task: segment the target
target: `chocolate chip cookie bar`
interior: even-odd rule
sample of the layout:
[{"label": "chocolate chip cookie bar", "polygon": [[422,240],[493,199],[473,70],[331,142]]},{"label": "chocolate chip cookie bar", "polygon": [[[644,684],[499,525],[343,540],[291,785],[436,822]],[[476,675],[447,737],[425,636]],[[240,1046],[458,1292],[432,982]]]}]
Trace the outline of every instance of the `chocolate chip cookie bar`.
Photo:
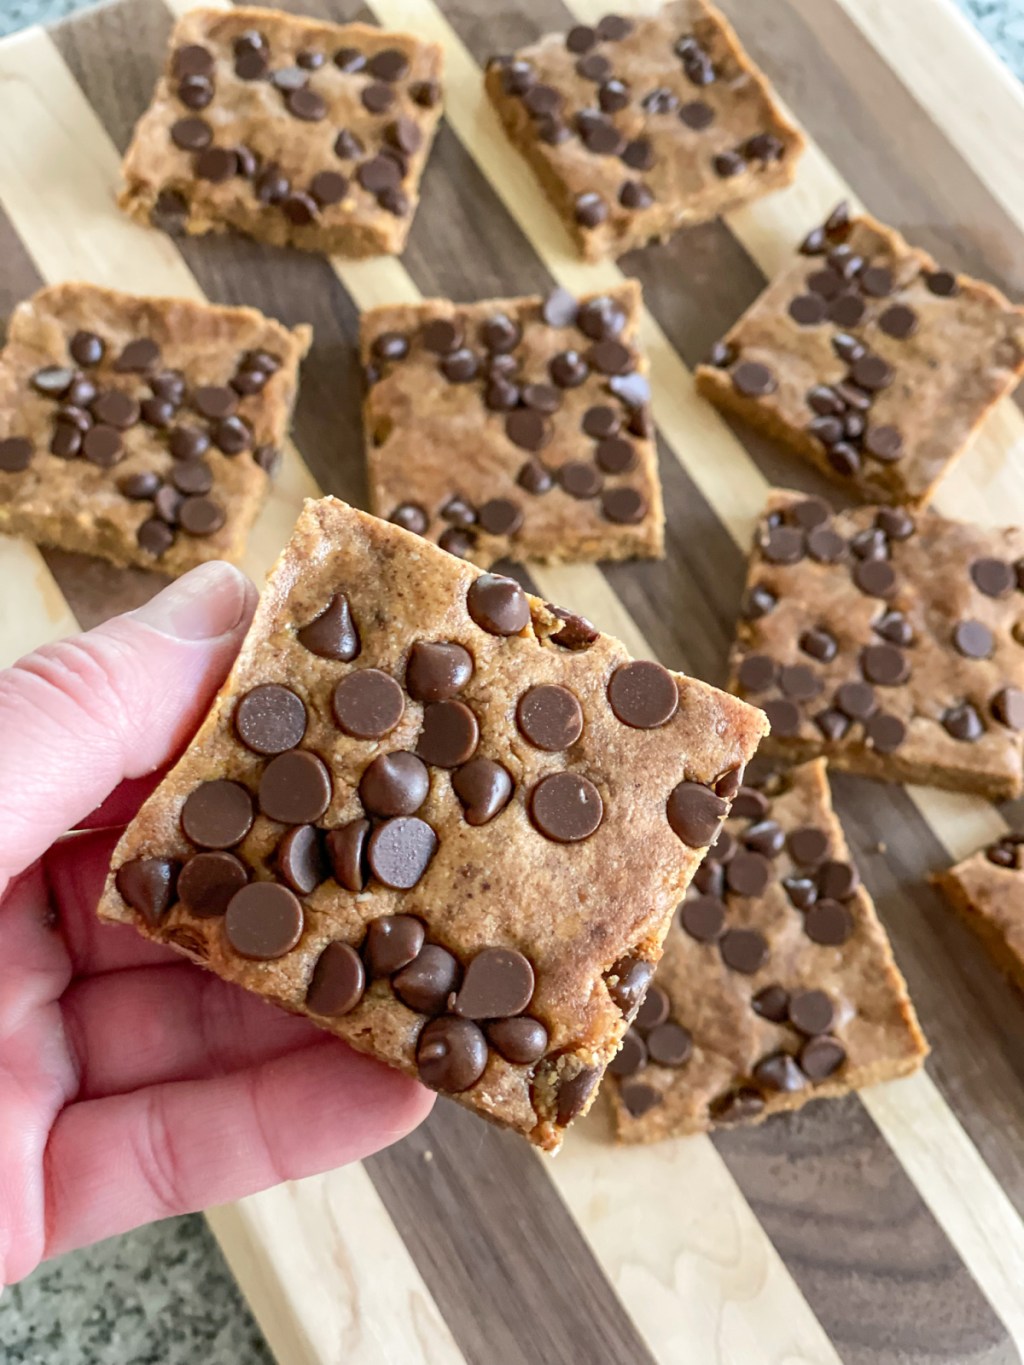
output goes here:
[{"label": "chocolate chip cookie bar", "polygon": [[121,207],[134,218],[172,233],[199,234],[233,228],[269,244],[357,257],[403,250],[419,197],[419,184],[441,110],[442,49],[410,35],[386,32],[361,24],[338,26],[261,8],[236,8],[229,11],[194,9],[181,18],[172,32],[165,69],[126,155]]},{"label": "chocolate chip cookie bar", "polygon": [[638,342],[641,289],[631,281],[610,291],[577,299],[560,289],[543,298],[502,299],[464,305],[441,300],[373,309],[362,318],[362,350],[367,386],[364,414],[371,500],[373,511],[484,567],[503,556],[552,562],[660,556],[663,552],[663,507],[650,412],[647,362]]},{"label": "chocolate chip cookie bar", "polygon": [[307,326],[290,330],[250,308],[216,307],[184,299],[136,297],[78,282],[48,287],[14,309],[0,361],[0,530],[42,543],[177,575],[208,559],[238,560],[280,460],[297,386],[299,363],[312,337]]},{"label": "chocolate chip cookie bar", "polygon": [[916,507],[928,504],[940,480],[967,447],[989,410],[1024,376],[1024,314],[992,286],[945,270],[927,253],[910,246],[899,233],[866,215],[851,218],[843,204],[799,246],[792,262],[735,325],[697,373],[697,388],[706,398],[780,440],[861,501]]},{"label": "chocolate chip cookie bar", "polygon": [[732,664],[731,690],[761,705],[772,723],[771,749],[794,762],[822,755],[835,767],[887,780],[919,783],[975,793],[997,800],[1021,794],[1024,736],[1024,530],[982,528],[888,506],[834,513],[823,500],[779,492],[772,494],[756,533]]},{"label": "chocolate chip cookie bar", "polygon": [[776,1112],[797,1109],[810,1099],[836,1095],[913,1072],[928,1052],[884,930],[853,863],[831,801],[824,761],[818,760],[779,774],[757,759],[737,795],[730,816],[698,872],[670,930],[656,978],[610,1067],[618,1137],[624,1142],[646,1142],[728,1124],[761,1120]]},{"label": "chocolate chip cookie bar", "polygon": [[983,943],[998,966],[1020,989],[1024,991],[1024,834],[1009,833],[988,847],[935,878],[951,904]]},{"label": "chocolate chip cookie bar", "polygon": [[620,255],[635,246],[667,237],[680,226],[705,221],[791,182],[805,142],[780,109],[766,80],[748,59],[727,19],[705,0],[676,0],[652,16],[635,20],[610,13],[594,27],[579,24],[565,34],[551,34],[513,54],[490,61],[485,84],[513,143],[527,159],[584,257],[591,260]]},{"label": "chocolate chip cookie bar", "polygon": [[150,799],[117,848],[100,913],[177,948],[222,976],[312,1019],[352,1044],[554,1151],[568,1123],[587,1108],[651,977],[672,912],[723,820],[767,722],[757,709],[652,662],[638,662],[581,618],[528,597],[513,580],[484,573],[394,526],[328,499],[308,504],[270,580],[232,675],[187,754]]}]

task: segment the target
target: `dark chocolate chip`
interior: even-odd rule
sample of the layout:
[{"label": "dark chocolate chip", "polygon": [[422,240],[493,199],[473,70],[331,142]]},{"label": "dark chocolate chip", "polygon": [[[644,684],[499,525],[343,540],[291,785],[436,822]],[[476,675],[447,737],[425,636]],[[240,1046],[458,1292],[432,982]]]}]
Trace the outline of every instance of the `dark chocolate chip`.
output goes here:
[{"label": "dark chocolate chip", "polygon": [[973,743],[980,739],[984,733],[985,727],[975,707],[967,701],[946,709],[941,719],[942,724],[951,737],[962,742]]},{"label": "dark chocolate chip", "polygon": [[994,718],[1009,729],[1015,731],[1024,730],[1024,690],[1008,685],[996,693],[990,703]]},{"label": "dark chocolate chip", "polygon": [[405,914],[396,914],[373,919],[368,926],[363,952],[367,970],[372,977],[390,976],[406,967],[417,958],[423,948],[425,933],[424,925],[417,917]]},{"label": "dark chocolate chip", "polygon": [[359,739],[379,739],[396,727],[404,711],[404,699],[401,686],[389,675],[375,668],[363,668],[351,672],[336,685],[332,698],[332,709],[336,722],[345,733]]},{"label": "dark chocolate chip", "polygon": [[731,969],[746,975],[753,975],[763,967],[768,958],[769,950],[767,941],[758,930],[747,928],[728,929],[719,941],[719,950],[723,960]]},{"label": "dark chocolate chip", "polygon": [[528,599],[519,585],[510,579],[485,572],[474,580],[467,593],[467,610],[477,625],[490,634],[505,636],[519,635],[530,621],[530,611]]},{"label": "dark chocolate chip", "polygon": [[589,229],[595,228],[607,219],[609,210],[606,202],[597,192],[586,192],[577,196],[574,207],[574,216],[577,223],[582,227]]},{"label": "dark chocolate chip", "polygon": [[419,881],[438,847],[437,837],[432,828],[417,816],[396,818],[384,822],[372,833],[368,848],[368,861],[372,873],[381,884],[391,889],[409,890]]},{"label": "dark chocolate chip", "polygon": [[180,818],[183,832],[192,843],[204,848],[227,849],[241,842],[251,827],[254,813],[252,799],[247,789],[237,782],[219,779],[203,783],[189,794],[183,805]]},{"label": "dark chocolate chip", "polygon": [[534,787],[530,795],[529,811],[532,821],[541,834],[557,843],[575,843],[589,838],[601,824],[604,812],[602,797],[596,786],[587,778],[573,772],[558,772],[542,778]]},{"label": "dark chocolate chip", "polygon": [[115,879],[116,888],[127,904],[144,918],[149,925],[156,926],[174,901],[179,865],[172,859],[155,857],[127,861],[118,868]]},{"label": "dark chocolate chip", "polygon": [[795,296],[790,302],[788,308],[789,316],[801,326],[811,326],[816,325],[824,321],[826,314],[826,301],[820,294],[814,293]]},{"label": "dark chocolate chip", "polygon": [[178,898],[192,916],[199,918],[214,918],[224,914],[231,899],[248,881],[248,871],[240,859],[227,851],[207,851],[195,855],[187,860],[178,878],[177,887]]},{"label": "dark chocolate chip", "polygon": [[414,503],[402,503],[395,507],[390,516],[390,521],[406,530],[419,535],[424,534],[429,523],[428,515],[422,507]]},{"label": "dark chocolate chip", "polygon": [[941,297],[954,297],[960,293],[958,278],[951,272],[941,270],[925,274],[926,285],[930,292]]},{"label": "dark chocolate chip", "polygon": [[504,809],[512,795],[512,780],[504,767],[491,759],[480,757],[469,760],[452,775],[453,790],[463,806],[465,818],[468,824],[475,826],[486,824]]},{"label": "dark chocolate chip", "polygon": [[584,1068],[573,1077],[561,1084],[558,1094],[556,1118],[559,1125],[565,1126],[582,1114],[598,1084],[601,1074],[599,1068]]},{"label": "dark chocolate chip", "polygon": [[320,830],[312,824],[303,824],[288,830],[282,838],[277,850],[276,865],[280,876],[294,892],[300,895],[310,895],[327,875]]},{"label": "dark chocolate chip", "polygon": [[800,1066],[810,1080],[823,1080],[834,1074],[842,1065],[846,1059],[846,1051],[838,1039],[828,1035],[810,1038],[802,1049],[799,1056]]},{"label": "dark chocolate chip", "polygon": [[719,898],[709,895],[701,895],[684,901],[679,913],[681,926],[690,936],[699,942],[707,943],[716,942],[723,934],[725,927],[725,907]]},{"label": "dark chocolate chip", "polygon": [[489,947],[481,950],[471,959],[465,970],[462,985],[450,1007],[453,1013],[461,1017],[476,1020],[507,1018],[522,1013],[529,1004],[533,994],[535,981],[533,969],[527,958],[517,950],[500,947]]},{"label": "dark chocolate chip", "polygon": [[332,796],[332,785],[329,771],[323,761],[314,754],[304,750],[289,750],[272,759],[262,772],[259,782],[259,803],[262,813],[270,819],[287,824],[307,824],[317,821],[326,810]]},{"label": "dark chocolate chip", "polygon": [[426,800],[430,781],[427,769],[420,757],[405,750],[376,756],[365,770],[359,784],[360,799],[368,814],[384,817],[406,816],[415,814]]},{"label": "dark chocolate chip", "polygon": [[366,846],[371,827],[369,820],[358,818],[325,834],[325,849],[336,881],[344,888],[355,893],[361,892],[365,887],[368,875],[366,864]]},{"label": "dark chocolate chip", "polygon": [[349,944],[335,940],[324,948],[315,965],[305,1000],[306,1007],[313,1013],[328,1017],[336,1017],[349,1013],[361,1001],[366,985],[366,973],[360,957]]},{"label": "dark chocolate chip", "polygon": [[651,1030],[646,1039],[646,1046],[651,1060],[663,1066],[678,1067],[685,1065],[693,1052],[693,1039],[691,1033],[684,1027],[674,1022],[666,1022]]},{"label": "dark chocolate chip", "polygon": [[628,956],[617,961],[610,970],[606,978],[609,994],[614,1002],[627,1018],[638,1009],[654,976],[654,964],[642,957]]},{"label": "dark chocolate chip", "polygon": [[410,1008],[424,1014],[435,1015],[445,1010],[450,995],[458,989],[461,976],[459,965],[454,956],[444,948],[434,944],[425,944],[413,959],[393,976],[392,986],[399,999]]},{"label": "dark chocolate chip", "polygon": [[307,720],[306,708],[299,696],[289,688],[276,684],[264,684],[253,688],[243,695],[235,708],[234,723],[238,738],[252,751],[262,755],[275,755],[296,747],[305,735]]},{"label": "dark chocolate chip", "polygon": [[666,724],[677,711],[679,703],[678,685],[670,672],[659,664],[649,659],[622,664],[612,674],[607,691],[609,704],[617,719],[627,726],[639,729],[652,729]]},{"label": "dark chocolate chip", "polygon": [[358,632],[352,616],[348,600],[344,593],[338,593],[333,596],[325,609],[315,618],[297,631],[296,636],[299,643],[316,656],[328,659],[347,662],[357,657],[360,651],[360,641]]},{"label": "dark chocolate chip", "polygon": [[[474,713],[462,702],[455,699],[428,703],[424,711],[423,728],[417,746],[417,755],[427,763],[446,768],[455,768],[467,762],[475,751],[479,742],[479,727]],[[396,811],[391,813],[413,813]]]},{"label": "dark chocolate chip", "polygon": [[673,789],[668,798],[666,808],[667,819],[671,828],[684,843],[695,848],[709,847],[717,837],[721,824],[729,810],[728,802],[719,797],[707,785],[684,780]]},{"label": "dark chocolate chip", "polygon": [[291,890],[281,884],[265,881],[256,881],[248,884],[235,893],[227,907],[224,919],[225,937],[230,947],[244,957],[256,960],[272,960],[283,956],[298,944],[303,928],[303,906]]},{"label": "dark chocolate chip", "polygon": [[953,636],[954,647],[963,657],[971,659],[986,659],[991,657],[995,643],[993,634],[989,627],[977,620],[968,619],[958,623],[954,629]]}]

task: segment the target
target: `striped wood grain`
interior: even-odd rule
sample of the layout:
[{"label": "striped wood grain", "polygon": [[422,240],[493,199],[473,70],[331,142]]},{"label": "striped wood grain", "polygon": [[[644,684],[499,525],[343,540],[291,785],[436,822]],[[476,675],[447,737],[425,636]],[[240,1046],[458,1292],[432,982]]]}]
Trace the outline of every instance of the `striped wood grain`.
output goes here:
[{"label": "striped wood grain", "polygon": [[[725,575],[738,588],[739,562],[716,523],[714,511],[723,513],[727,524],[738,520],[729,501],[730,491],[722,480],[715,483],[713,471],[700,470],[700,482],[687,480],[688,472],[680,461],[674,468],[671,455],[666,455],[665,462],[668,482],[673,483],[676,494],[682,493],[686,503],[677,503],[680,512],[677,544],[673,547],[683,553],[687,550],[686,542],[691,542],[681,568],[674,561],[666,580],[659,569],[650,573],[635,570],[614,571],[604,576],[596,570],[572,571],[566,576],[557,575],[552,590],[557,587],[561,595],[568,597],[570,589],[575,603],[584,607],[597,602],[597,607],[590,607],[603,624],[609,624],[609,617],[603,607],[615,608],[615,616],[623,617],[621,601],[643,622],[644,629],[660,652],[671,662],[673,655],[680,657],[681,662],[687,655],[707,653],[712,667],[720,656],[719,643],[724,641],[730,605],[727,582],[724,610],[708,611],[708,597],[699,576],[694,578],[694,571],[705,578],[719,579]],[[716,1249],[725,1256],[725,1229],[729,1225],[720,1213],[717,1227],[715,1218],[701,1222],[697,1250],[701,1252],[700,1258],[691,1255],[689,1263],[683,1263],[682,1290],[665,1305],[665,1312],[659,1317],[659,1308],[652,1301],[652,1280],[655,1287],[661,1277],[663,1257],[657,1257],[646,1283],[641,1283],[639,1293],[630,1293],[630,1306],[637,1304],[655,1320],[646,1329],[647,1339],[657,1341],[662,1359],[775,1359],[777,1354],[763,1337],[729,1336],[722,1331],[736,1317],[735,1306],[726,1297],[720,1313],[713,1298],[709,1307],[706,1294],[701,1294],[700,1271],[707,1273],[707,1263],[714,1265]],[[414,251],[409,254],[410,269],[421,289],[435,287],[431,282],[433,271],[447,272],[450,292],[459,293],[458,284],[461,282],[463,292],[474,295],[497,291],[492,281],[508,277],[502,271],[515,273],[516,278],[526,278],[530,271],[542,271],[516,233],[497,221],[494,205],[474,198],[473,193],[467,196],[467,207],[461,210],[460,232],[472,244],[472,229],[486,230],[488,241],[480,252],[480,261],[473,261],[473,275],[452,278],[452,272],[460,264],[459,258],[446,256],[443,260],[433,259],[438,244],[443,239],[452,198],[458,199],[462,185],[480,179],[471,164],[464,164],[456,144],[438,146],[437,162],[431,167],[431,176],[428,176],[428,190],[435,179],[439,188],[435,197],[439,211],[433,222],[426,216],[427,202],[424,204],[423,228],[417,224],[417,240],[422,239],[424,246],[418,249],[414,241]],[[835,1216],[843,1212],[839,1207],[841,1200],[834,1201],[833,1207],[823,1209],[816,1203],[809,1205],[805,1200],[814,1183],[809,1182],[803,1187],[773,1180],[771,1173],[788,1160],[796,1134],[793,1129],[779,1129],[775,1159],[767,1161],[764,1158],[772,1155],[771,1148],[762,1146],[762,1134],[731,1134],[738,1139],[737,1152],[732,1153],[731,1159],[749,1183],[743,1186],[763,1206],[766,1225],[771,1226],[775,1218],[775,1232],[773,1234],[780,1245],[787,1246],[795,1263],[813,1254],[797,1240],[786,1243],[784,1222],[787,1215],[793,1221],[794,1209],[805,1212],[811,1206],[824,1228],[832,1231],[824,1250],[830,1250],[837,1233],[843,1235],[842,1219]],[[843,1359],[883,1360],[892,1358],[885,1351],[894,1338],[882,1336],[884,1314],[879,1311],[883,1305],[874,1301],[866,1306],[860,1301],[869,1277],[864,1276],[852,1286],[857,1292],[851,1293],[848,1265],[815,1264],[811,1278],[805,1275],[801,1282],[811,1297],[824,1303],[829,1311],[821,1316],[837,1326],[832,1331],[833,1338],[840,1342]],[[1005,1351],[1006,1342],[991,1318],[974,1311],[978,1305],[968,1301],[966,1312],[963,1311],[958,1277],[954,1274],[941,1293],[923,1301],[913,1300],[913,1315],[926,1315],[934,1333],[927,1340],[914,1338],[912,1321],[901,1322],[895,1338],[917,1352],[916,1359],[951,1358],[936,1353],[941,1348],[940,1329],[944,1316],[935,1312],[936,1304],[940,1298],[957,1309],[959,1329],[965,1335],[955,1338],[945,1337],[945,1341],[958,1354],[951,1357],[959,1359],[962,1352],[970,1351],[970,1359],[1009,1359]],[[621,1293],[622,1283],[643,1266],[645,1257],[651,1253],[651,1243],[657,1240],[648,1221],[644,1221],[645,1207],[642,1201],[638,1210],[635,1209],[636,1200],[631,1198],[633,1210],[637,1214],[634,1224],[623,1218],[621,1210],[616,1209],[616,1218],[609,1219],[605,1208],[590,1209],[591,1243],[596,1244],[601,1236],[611,1233],[607,1252],[600,1257],[606,1269],[614,1257],[624,1266],[618,1281]],[[606,1196],[605,1201],[618,1205],[621,1201],[607,1198],[622,1189],[621,1176],[616,1177],[616,1170],[624,1171],[624,1168],[610,1162],[610,1152],[595,1141],[593,1154],[577,1162],[575,1187],[572,1179],[561,1181],[562,1193],[576,1212],[577,1204],[583,1215],[583,1205],[598,1202],[602,1193]],[[930,1223],[908,1182],[899,1171],[895,1190],[887,1187],[887,1198],[877,1203],[876,1207],[883,1210],[896,1198],[897,1204],[908,1192],[914,1198],[903,1214],[907,1220],[899,1223],[905,1237],[912,1226],[916,1246],[932,1273],[941,1255],[936,1256],[944,1244],[933,1224]],[[393,1213],[398,1222],[404,1216],[414,1224],[419,1210],[415,1196],[421,1196],[422,1171],[397,1163],[394,1172],[401,1180],[393,1181],[389,1187],[394,1189]],[[813,1129],[813,1143],[815,1151],[824,1150],[831,1164],[823,1171],[814,1172],[816,1181],[829,1180],[834,1186],[840,1165],[833,1156],[837,1128],[831,1126],[831,1119],[822,1130]],[[718,229],[705,235],[708,276],[719,277],[723,260],[732,261],[744,253],[716,238],[720,233]],[[661,608],[667,582],[676,593],[674,601],[682,601],[688,610],[683,630],[670,619],[656,630],[648,627],[648,617],[653,627],[663,616]],[[686,432],[692,413],[684,406],[678,410],[670,408],[666,419],[659,401],[657,413],[666,429],[672,428],[672,441],[678,455],[677,434]],[[354,487],[359,482],[358,460],[352,458],[352,450],[342,468],[330,469],[329,459],[327,472],[334,486],[342,479]],[[258,302],[267,298],[264,290],[271,289],[272,306],[279,303],[278,280],[281,273],[288,274],[281,256],[274,257],[275,270],[273,280],[265,278],[260,281],[260,291],[254,301]],[[370,286],[357,278],[363,267],[350,268],[342,274],[350,292],[358,298],[361,291],[381,283],[382,275],[374,273]],[[865,1134],[866,1150],[854,1143],[850,1153],[854,1157],[853,1166],[877,1159],[872,1143],[877,1141],[877,1134]],[[326,422],[318,423],[300,410],[299,421],[296,423],[301,445],[302,421],[307,420],[310,441],[326,438]],[[500,174],[513,176],[513,159],[500,142],[490,149],[500,159],[486,164],[500,167]],[[684,380],[687,373],[672,356],[668,340],[664,344],[664,377],[678,380],[680,372]],[[722,442],[715,452],[728,452],[730,439],[715,418],[705,423],[713,441]],[[687,1189],[690,1181],[686,1178],[698,1174],[685,1160],[681,1168],[672,1169],[672,1187]],[[425,1240],[421,1255],[435,1256],[437,1229],[429,1226],[418,1231]],[[675,1336],[665,1334],[669,1310],[678,1313],[681,1306],[687,1311],[687,1321],[675,1324]],[[130,77],[128,83],[142,86],[139,107],[148,93],[153,73],[136,72],[137,80]],[[186,253],[188,258],[203,256],[210,263],[212,242],[190,247]],[[858,1208],[863,1208],[862,1192],[855,1181],[846,1187],[846,1195]],[[664,1183],[668,1173],[664,1168],[652,1200],[652,1205],[664,1203]],[[351,336],[350,320],[340,315],[340,304],[330,304],[331,310],[339,308],[340,337]],[[738,1280],[733,1274],[737,1298],[750,1293],[749,1279],[743,1280],[742,1272]],[[735,300],[728,290],[719,298],[719,310],[736,310]],[[718,553],[722,546],[734,557],[736,569],[723,576],[725,556]],[[706,281],[704,290],[698,291],[698,299],[692,310],[696,314],[704,310],[705,294],[711,291]],[[465,1189],[459,1179],[448,1190],[457,1205],[460,1195],[465,1196]],[[346,431],[351,431],[351,413],[338,429],[334,440],[344,440]],[[699,1330],[701,1304],[706,1309],[709,1331],[707,1338]],[[772,1352],[758,1356],[751,1355],[750,1341],[757,1341]],[[472,140],[464,135],[464,126],[456,123],[457,131],[473,152],[480,155]],[[94,103],[98,103],[99,86],[94,89],[78,74]],[[218,270],[216,265],[209,266],[213,275],[225,274],[228,280],[240,279],[229,270]],[[700,1354],[702,1341],[715,1342],[712,1348],[721,1354]],[[83,33],[81,40],[75,41],[83,51],[89,46],[83,31],[77,27],[64,33]],[[557,257],[558,249],[545,250],[542,242],[542,256],[546,267],[550,262],[548,256]],[[838,1116],[840,1106],[819,1107],[815,1114],[825,1120],[828,1110],[834,1109]],[[747,262],[747,277],[756,291],[758,276]],[[325,389],[330,387],[331,365],[325,365],[322,376]],[[487,1229],[488,1240],[483,1243],[484,1252],[492,1246],[495,1229]],[[595,1178],[602,1159],[605,1161],[605,1177],[602,1183]],[[491,1210],[486,1204],[475,1210],[485,1222]],[[443,1135],[452,1143],[453,1149],[459,1152],[458,1134]],[[698,1144],[674,1144],[671,1146],[678,1154]],[[787,232],[791,235],[796,230],[797,218],[793,215],[787,224]],[[234,255],[239,244],[224,244],[224,255]],[[313,306],[305,290],[298,296],[303,307]],[[839,1125],[841,1129],[852,1125],[855,1130],[864,1119],[845,1121]],[[102,65],[93,78],[93,83],[105,80],[105,69]],[[536,246],[539,236],[530,222],[529,240]],[[691,666],[706,672],[711,670],[702,662],[691,660]],[[778,1288],[769,1285],[768,1299],[774,1298],[778,1304]],[[309,262],[297,266],[299,278],[308,273]],[[632,1195],[640,1181],[630,1180],[625,1187]],[[401,283],[400,276],[387,274],[387,284]],[[246,257],[249,267],[259,263],[258,248],[256,256]],[[474,1353],[487,1343],[477,1338],[473,1340]],[[692,543],[701,535],[700,548],[703,553],[695,553]],[[691,289],[689,280],[685,291],[679,290],[677,282],[673,295],[685,292],[689,296]],[[851,1101],[851,1113],[861,1116],[864,1112]],[[817,1355],[792,1356],[792,1348],[786,1353],[790,1358],[819,1358]],[[442,184],[442,167],[447,167],[449,182]],[[817,1275],[819,1284],[812,1286],[813,1293],[805,1286]],[[447,1294],[459,1291],[457,1281],[446,1289]],[[757,1330],[758,1316],[754,1313],[749,1322]],[[547,7],[548,23],[559,22],[550,16],[553,7]],[[559,268],[571,269],[573,262],[557,263]],[[738,491],[745,497],[749,496],[750,484]],[[676,1349],[693,1351],[689,1356],[673,1353]],[[855,1249],[861,1256],[870,1239]],[[511,256],[505,256],[510,241],[515,249]],[[414,1226],[407,1231],[409,1237],[417,1236],[417,1229]],[[741,1273],[745,1262],[741,1251],[738,1263]],[[135,22],[131,25],[133,36],[139,34]],[[934,1130],[934,1116],[928,1115],[928,1122]],[[747,1263],[747,1269],[756,1275],[756,1267]],[[334,368],[335,385],[337,385],[337,355]],[[750,1152],[744,1151],[748,1139],[752,1145]],[[969,1162],[966,1175],[975,1174]],[[486,1184],[486,1172],[476,1173],[479,1181],[481,1174]],[[315,320],[320,334],[319,309]],[[673,343],[683,349],[681,342],[672,337]],[[711,1146],[702,1144],[707,1153],[712,1153]],[[623,1235],[632,1228],[633,1239]],[[633,642],[636,643],[637,629],[632,630]],[[471,1141],[476,1129],[467,1130]],[[542,1186],[533,1192],[544,1196]],[[141,38],[135,36],[135,42],[142,48]],[[468,1239],[460,1240],[464,1252]],[[328,452],[321,447],[320,454],[322,459]],[[466,14],[460,16],[460,23],[466,23]],[[923,1239],[917,1225],[922,1221]],[[761,1131],[767,1136],[772,1126]],[[654,343],[661,348],[657,334]],[[468,259],[464,250],[460,260]],[[555,1339],[564,1344],[564,1336]],[[376,7],[380,14],[386,7]],[[327,332],[329,346],[332,332]],[[716,553],[709,554],[709,544]],[[909,1264],[899,1266],[909,1271]],[[704,635],[704,627],[708,626],[708,635]],[[376,1177],[380,1188],[382,1177]],[[763,1196],[767,1186],[770,1195]],[[793,1232],[799,1234],[794,1222]],[[639,1321],[637,1309],[633,1316]],[[154,52],[147,54],[152,61]],[[513,1294],[518,1285],[511,1286]],[[320,275],[314,278],[319,285]],[[521,37],[529,36],[529,29]],[[117,95],[124,102],[122,92]],[[695,428],[703,434],[703,427]],[[529,1236],[531,1229],[523,1229]],[[575,1323],[567,1323],[571,1330]],[[579,287],[588,287],[581,281]],[[414,253],[420,251],[422,259]],[[515,284],[500,287],[517,287]],[[95,51],[95,42],[90,46]],[[513,1306],[512,1315],[518,1305]]]}]

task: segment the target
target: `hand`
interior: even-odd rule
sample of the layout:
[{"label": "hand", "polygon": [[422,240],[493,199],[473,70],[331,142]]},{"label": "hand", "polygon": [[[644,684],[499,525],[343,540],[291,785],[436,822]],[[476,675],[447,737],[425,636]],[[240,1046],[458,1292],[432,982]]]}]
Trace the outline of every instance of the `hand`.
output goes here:
[{"label": "hand", "polygon": [[45,647],[0,674],[0,1284],[16,1282],[47,1257],[155,1219],[232,1200],[278,1182],[338,1167],[396,1140],[426,1116],[433,1098],[414,1081],[348,1049],[341,1041],[186,962],[125,926],[101,926],[94,911],[117,837],[164,768],[191,736],[238,650],[254,607],[255,591],[241,573],[221,563],[193,570],[142,608],[81,636]]}]

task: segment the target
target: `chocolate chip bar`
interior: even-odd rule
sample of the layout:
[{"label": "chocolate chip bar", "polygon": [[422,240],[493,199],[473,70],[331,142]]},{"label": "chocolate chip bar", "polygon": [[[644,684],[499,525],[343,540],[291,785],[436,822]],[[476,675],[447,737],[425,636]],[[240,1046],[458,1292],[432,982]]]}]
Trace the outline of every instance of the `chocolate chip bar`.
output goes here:
[{"label": "chocolate chip bar", "polygon": [[1024,751],[1024,530],[982,528],[891,507],[833,513],[823,500],[775,492],[757,529],[732,665],[731,690],[760,704],[771,719],[773,751],[795,762],[823,754],[835,767],[887,780],[923,783],[1003,800],[1021,793]]},{"label": "chocolate chip bar", "polygon": [[125,157],[121,207],[134,218],[175,234],[199,234],[233,228],[269,244],[358,257],[403,250],[418,200],[420,181],[441,110],[442,49],[410,35],[386,32],[359,23],[340,27],[258,7],[225,11],[195,9],[183,16],[173,30],[165,70]]},{"label": "chocolate chip bar", "polygon": [[270,580],[235,669],[188,753],[149,800],[117,848],[100,913],[175,947],[222,976],[309,1017],[354,1045],[554,1151],[568,1123],[586,1109],[652,974],[672,911],[717,832],[766,725],[761,712],[692,679],[628,658],[622,646],[571,614],[528,597],[514,581],[481,572],[398,528],[328,499],[308,504]]},{"label": "chocolate chip bar", "polygon": [[818,760],[781,774],[759,760],[750,769],[727,822],[697,874],[671,928],[656,978],[610,1067],[618,1139],[627,1142],[645,1142],[733,1123],[759,1121],[777,1112],[797,1109],[811,1099],[837,1095],[916,1070],[927,1052],[906,988],[868,893],[862,885],[832,806],[824,761]]},{"label": "chocolate chip bar", "polygon": [[866,215],[851,218],[842,204],[800,246],[792,262],[735,325],[697,373],[697,387],[705,397],[781,441],[861,501],[916,507],[927,505],[942,477],[967,447],[988,412],[1024,376],[1024,314],[992,286],[942,269],[930,255],[909,245],[899,233]]},{"label": "chocolate chip bar", "polygon": [[951,904],[986,947],[996,964],[1020,989],[1024,991],[1024,834],[1008,833],[988,847],[935,878]]},{"label": "chocolate chip bar", "polygon": [[42,543],[177,575],[208,559],[238,560],[280,460],[298,380],[298,367],[312,337],[307,326],[289,330],[253,309],[214,307],[189,300],[138,297],[75,282],[44,289],[14,310],[0,361],[0,530]]},{"label": "chocolate chip bar", "polygon": [[513,143],[527,159],[584,257],[595,261],[668,236],[680,226],[705,221],[791,182],[805,142],[780,109],[766,80],[748,59],[727,19],[705,0],[676,0],[652,16],[636,20],[610,13],[595,26],[577,25],[565,34],[551,34],[512,55],[493,59],[486,72],[486,86]]},{"label": "chocolate chip bar", "polygon": [[650,414],[647,363],[637,338],[641,301],[639,286],[630,281],[610,291],[577,299],[560,289],[543,298],[502,299],[464,305],[441,300],[373,309],[362,318],[362,353],[368,386],[364,410],[371,502],[374,512],[485,568],[502,556],[551,562],[660,556],[663,552],[663,507]]}]

